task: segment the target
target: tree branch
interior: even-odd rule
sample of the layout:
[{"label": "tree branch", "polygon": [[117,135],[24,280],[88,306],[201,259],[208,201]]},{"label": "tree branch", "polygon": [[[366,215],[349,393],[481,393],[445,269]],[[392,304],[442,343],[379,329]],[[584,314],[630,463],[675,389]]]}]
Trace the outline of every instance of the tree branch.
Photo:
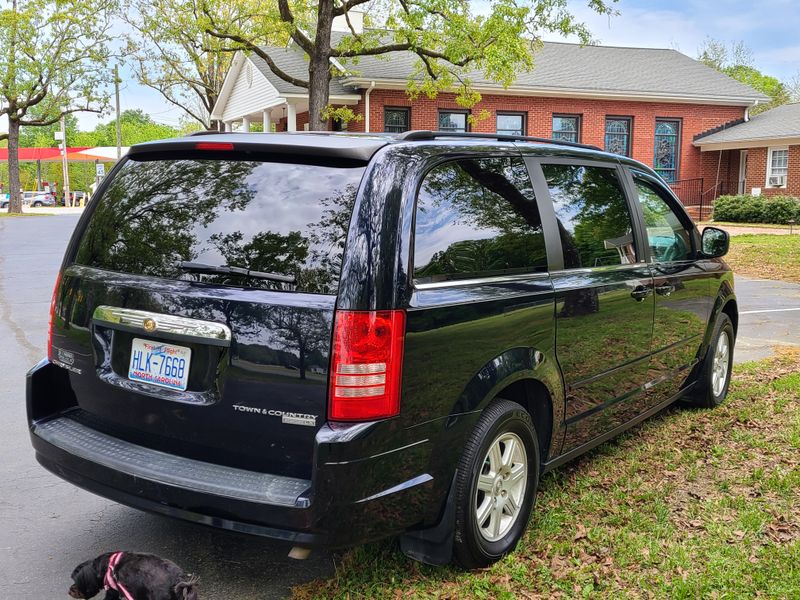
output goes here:
[{"label": "tree branch", "polygon": [[334,7],[333,15],[336,16],[346,15],[348,11],[355,7],[366,3],[371,0],[349,0],[338,7]]},{"label": "tree branch", "polygon": [[207,29],[206,32],[215,37],[232,41],[242,45],[242,48],[237,50],[245,50],[254,53],[265,61],[275,75],[287,82],[302,88],[309,88],[309,82],[293,77],[278,67],[272,58],[261,48],[250,41],[236,34],[226,34],[217,32]]},{"label": "tree branch", "polygon": [[292,27],[291,38],[309,55],[313,55],[314,45],[308,37],[296,26],[294,16],[288,4],[288,0],[278,0],[279,9],[281,20],[293,26]]},{"label": "tree branch", "polygon": [[54,124],[59,121],[62,117],[72,113],[81,112],[102,113],[102,109],[92,108],[88,107],[69,109],[61,112],[58,116],[47,119],[42,118],[38,119],[25,120],[19,119],[19,123],[23,126],[48,126]]}]

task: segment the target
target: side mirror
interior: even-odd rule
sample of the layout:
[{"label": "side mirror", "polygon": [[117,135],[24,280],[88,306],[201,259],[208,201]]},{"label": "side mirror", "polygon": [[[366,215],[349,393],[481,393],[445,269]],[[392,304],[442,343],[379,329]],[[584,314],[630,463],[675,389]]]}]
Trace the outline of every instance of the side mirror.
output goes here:
[{"label": "side mirror", "polygon": [[729,244],[730,240],[729,235],[726,231],[715,227],[705,227],[702,233],[701,244],[701,251],[704,257],[709,258],[717,258],[726,255],[729,249]]}]

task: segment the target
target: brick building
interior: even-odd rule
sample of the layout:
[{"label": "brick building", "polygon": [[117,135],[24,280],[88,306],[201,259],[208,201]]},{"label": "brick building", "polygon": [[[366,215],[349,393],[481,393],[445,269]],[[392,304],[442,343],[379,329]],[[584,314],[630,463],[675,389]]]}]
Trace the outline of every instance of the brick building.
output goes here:
[{"label": "brick building", "polygon": [[722,165],[720,179],[728,193],[767,195],[785,195],[800,196],[800,102],[777,107],[753,117],[745,122],[737,122],[697,137],[693,144],[701,150],[703,157],[710,156]]},{"label": "brick building", "polygon": [[[344,74],[331,81],[330,104],[350,106],[362,119],[345,125],[352,132],[399,132],[414,129],[512,133],[577,141],[625,154],[654,167],[670,183],[687,206],[708,205],[718,194],[730,192],[729,183],[738,179],[738,154],[704,151],[694,140],[707,132],[748,119],[748,108],[769,99],[764,95],[674,50],[591,46],[546,42],[535,56],[535,70],[519,74],[513,85],[506,89],[475,72],[470,80],[483,99],[469,112],[458,106],[452,93],[440,93],[434,100],[423,95],[411,101],[405,91],[408,78],[414,71],[416,56],[410,53],[393,53],[385,57],[362,57],[356,65],[335,64]],[[253,123],[261,123],[265,131],[301,131],[308,125],[308,90],[288,83],[273,73],[260,57],[238,53],[234,59],[212,115],[229,129],[249,130]],[[286,48],[269,48],[269,55],[281,70],[305,80],[308,64],[302,50],[293,45]],[[338,123],[330,123],[330,129],[343,129]],[[344,34],[334,32],[334,42]]]}]

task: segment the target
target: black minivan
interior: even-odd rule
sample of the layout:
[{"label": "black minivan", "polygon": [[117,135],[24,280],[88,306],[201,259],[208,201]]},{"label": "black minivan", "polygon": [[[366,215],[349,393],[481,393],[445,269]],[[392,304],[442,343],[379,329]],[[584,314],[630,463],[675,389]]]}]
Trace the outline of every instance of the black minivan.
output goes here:
[{"label": "black minivan", "polygon": [[643,164],[587,146],[521,137],[417,131],[396,135],[288,134],[213,134],[137,145],[115,168],[83,215],[69,244],[53,296],[47,357],[27,374],[27,410],[33,446],[43,467],[83,488],[134,507],[217,527],[287,540],[300,550],[316,546],[341,547],[398,534],[406,554],[434,565],[456,560],[466,569],[489,565],[513,549],[525,529],[541,475],[654,414],[679,398],[710,408],[727,394],[738,318],[732,273],[721,258],[728,249],[727,233],[708,227],[700,234],[665,181]]}]

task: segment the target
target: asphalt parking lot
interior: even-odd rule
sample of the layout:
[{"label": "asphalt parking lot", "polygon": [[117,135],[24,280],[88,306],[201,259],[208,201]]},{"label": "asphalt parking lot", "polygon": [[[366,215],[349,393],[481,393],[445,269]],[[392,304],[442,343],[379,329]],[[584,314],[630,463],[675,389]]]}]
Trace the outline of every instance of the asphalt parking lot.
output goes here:
[{"label": "asphalt parking lot", "polygon": [[[66,597],[70,572],[79,562],[110,550],[125,549],[153,552],[172,559],[200,576],[202,599],[263,599],[284,597],[291,585],[332,574],[334,564],[329,553],[315,552],[306,562],[287,559],[288,546],[264,539],[222,532],[143,513],[87,493],[50,475],[36,463],[29,443],[24,412],[24,374],[44,353],[50,296],[66,242],[79,217],[75,215],[0,220],[0,412],[0,552],[0,600]],[[800,344],[800,285],[749,279],[736,280],[741,314],[740,331],[736,354],[737,361],[765,357],[775,344]]]}]

